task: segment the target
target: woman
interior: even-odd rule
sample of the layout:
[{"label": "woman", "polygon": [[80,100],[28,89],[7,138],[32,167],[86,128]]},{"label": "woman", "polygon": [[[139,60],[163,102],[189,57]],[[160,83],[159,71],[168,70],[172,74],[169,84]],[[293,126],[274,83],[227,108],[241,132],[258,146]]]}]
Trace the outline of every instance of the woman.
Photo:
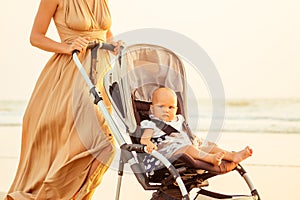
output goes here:
[{"label": "woman", "polygon": [[[72,50],[80,50],[79,57],[82,61],[86,60],[87,71],[92,69],[94,82],[103,94],[102,79],[106,71],[110,68],[108,51],[102,50],[97,50],[97,61],[93,69],[88,68],[90,64],[91,51],[86,49],[89,42],[94,41],[98,42],[111,41],[112,35],[110,31],[111,20],[107,0],[41,0],[40,5],[32,29],[30,40],[31,44],[43,50],[56,53],[50,59],[43,70],[37,82],[23,119],[21,153],[18,169],[15,178],[6,198],[7,200],[16,199],[91,199],[93,192],[100,183],[101,179],[111,162],[114,155],[114,150],[111,133],[97,107],[90,102],[87,89],[71,57]],[[62,41],[57,42],[47,37],[46,34],[52,17]],[[104,95],[104,104],[109,108],[110,104]],[[115,53],[118,49],[119,43],[115,43]]]}]

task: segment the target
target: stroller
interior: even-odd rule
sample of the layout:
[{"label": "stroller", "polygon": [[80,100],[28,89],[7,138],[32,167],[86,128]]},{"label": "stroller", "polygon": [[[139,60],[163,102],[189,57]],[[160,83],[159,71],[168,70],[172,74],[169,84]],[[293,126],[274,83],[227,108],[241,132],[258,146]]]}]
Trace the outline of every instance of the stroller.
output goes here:
[{"label": "stroller", "polygon": [[[182,62],[175,53],[163,47],[147,44],[132,45],[120,50],[116,60],[115,67],[104,76],[104,87],[116,113],[126,131],[126,135],[121,133],[120,127],[107,110],[102,101],[102,97],[90,80],[77,57],[77,51],[73,52],[73,59],[86,81],[90,89],[90,93],[94,95],[94,102],[99,108],[105,117],[121,150],[120,155],[118,173],[119,177],[116,195],[116,199],[119,199],[122,178],[125,164],[128,163],[135,176],[144,189],[154,191],[151,199],[155,200],[182,199],[190,199],[189,194],[192,189],[198,189],[195,199],[200,200],[227,199],[260,200],[259,195],[246,171],[240,164],[235,166],[234,170],[227,168],[226,161],[222,161],[221,166],[214,166],[208,163],[198,160],[192,158],[186,154],[177,155],[175,160],[170,161],[156,151],[154,151],[150,154],[160,161],[164,166],[153,174],[147,174],[143,162],[144,157],[148,154],[144,145],[138,143],[142,133],[139,125],[142,120],[149,119],[149,114],[152,92],[159,87],[167,87],[172,89],[176,92],[178,100],[178,109],[177,114],[182,114],[187,120],[186,82],[186,78],[184,66]],[[202,188],[208,185],[208,179],[232,171],[236,171],[240,174],[247,184],[250,191],[248,195],[227,195],[209,191]],[[111,50],[115,47],[111,45],[105,44],[93,44],[89,48],[100,48]],[[185,127],[187,133],[191,138],[193,136],[186,122]],[[129,136],[130,140],[129,144],[122,136]]]}]

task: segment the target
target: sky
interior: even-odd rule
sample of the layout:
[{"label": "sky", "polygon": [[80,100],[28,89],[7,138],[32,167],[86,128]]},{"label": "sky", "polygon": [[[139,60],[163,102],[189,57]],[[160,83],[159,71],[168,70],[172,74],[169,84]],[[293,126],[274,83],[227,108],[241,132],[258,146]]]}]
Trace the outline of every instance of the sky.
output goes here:
[{"label": "sky", "polygon": [[[300,0],[187,0],[183,1],[159,0],[146,1],[142,0],[130,0],[124,1],[108,0],[113,22],[111,30],[116,35],[129,31],[145,28],[160,28],[174,31],[184,35],[194,41],[203,48],[215,65],[223,83],[226,98],[300,98],[300,41],[299,37],[300,33]],[[24,100],[29,99],[38,76],[52,53],[42,51],[30,45],[29,37],[34,18],[39,4],[39,0],[31,0],[21,1],[11,0],[2,2],[0,10],[0,20],[1,34],[0,41],[2,46],[0,56],[0,99],[13,100]],[[59,40],[55,28],[52,23],[47,34],[49,37]]]}]

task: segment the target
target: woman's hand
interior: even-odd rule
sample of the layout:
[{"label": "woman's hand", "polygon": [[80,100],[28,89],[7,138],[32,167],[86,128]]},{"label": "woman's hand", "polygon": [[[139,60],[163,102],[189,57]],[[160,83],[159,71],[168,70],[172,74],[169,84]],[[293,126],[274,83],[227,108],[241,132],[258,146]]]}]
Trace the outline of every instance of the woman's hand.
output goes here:
[{"label": "woman's hand", "polygon": [[112,53],[115,55],[117,55],[119,51],[119,50],[123,45],[124,47],[124,42],[120,40],[116,42],[112,42],[111,44],[115,46],[114,51]]},{"label": "woman's hand", "polygon": [[67,52],[65,53],[72,54],[73,51],[76,50],[80,51],[80,52],[84,51],[87,47],[89,43],[89,37],[77,37],[72,43],[68,45],[67,50]]},{"label": "woman's hand", "polygon": [[111,53],[115,55],[117,55],[121,46],[124,46],[124,42],[120,40],[116,42],[114,42],[113,35],[110,29],[107,31],[106,38],[106,42],[109,44],[113,44],[111,45],[115,46],[113,53],[112,51]]}]

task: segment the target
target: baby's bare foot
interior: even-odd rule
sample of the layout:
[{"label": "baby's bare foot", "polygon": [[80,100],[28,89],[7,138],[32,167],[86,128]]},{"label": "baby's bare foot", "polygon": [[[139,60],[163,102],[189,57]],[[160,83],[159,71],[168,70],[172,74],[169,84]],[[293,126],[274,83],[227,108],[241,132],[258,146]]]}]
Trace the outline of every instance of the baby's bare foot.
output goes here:
[{"label": "baby's bare foot", "polygon": [[246,148],[238,152],[235,152],[234,155],[233,162],[237,163],[237,164],[244,160],[252,155],[253,151],[248,145]]},{"label": "baby's bare foot", "polygon": [[219,152],[215,154],[213,154],[212,159],[212,164],[219,166],[220,165],[225,154],[224,152]]}]

